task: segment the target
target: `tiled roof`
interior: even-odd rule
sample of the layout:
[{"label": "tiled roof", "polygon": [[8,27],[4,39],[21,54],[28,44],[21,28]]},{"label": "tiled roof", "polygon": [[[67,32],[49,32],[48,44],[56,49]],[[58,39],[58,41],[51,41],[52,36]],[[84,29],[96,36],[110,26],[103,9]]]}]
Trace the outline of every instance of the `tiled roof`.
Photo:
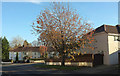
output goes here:
[{"label": "tiled roof", "polygon": [[[41,46],[39,47],[20,47],[10,50],[10,52],[26,52],[30,51],[35,52],[41,52],[46,51],[44,50],[40,50],[44,48],[40,48],[43,47],[45,48],[45,46]],[[48,47],[46,50],[49,51],[53,51],[53,48],[52,47]]]},{"label": "tiled roof", "polygon": [[25,52],[29,51],[38,52],[40,51],[40,48],[38,47],[19,47],[17,48],[9,51],[18,52],[25,51]]},{"label": "tiled roof", "polygon": [[109,25],[103,25],[95,29],[95,33],[104,32],[109,33],[120,34],[120,25],[113,26]]}]

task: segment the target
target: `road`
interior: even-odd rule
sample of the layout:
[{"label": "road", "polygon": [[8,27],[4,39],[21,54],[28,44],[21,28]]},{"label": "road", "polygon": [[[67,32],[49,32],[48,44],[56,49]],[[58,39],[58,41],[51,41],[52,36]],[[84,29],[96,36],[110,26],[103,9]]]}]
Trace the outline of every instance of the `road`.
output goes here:
[{"label": "road", "polygon": [[57,70],[53,69],[49,69],[37,68],[33,66],[36,65],[40,65],[40,63],[29,63],[31,64],[28,63],[26,64],[18,64],[6,65],[2,65],[2,73],[5,74],[52,74],[53,72],[53,74],[57,72],[61,73]]},{"label": "road", "polygon": [[40,63],[25,63],[27,64],[23,63],[21,64],[16,64],[2,65],[2,73],[5,74],[119,74],[120,72],[117,67],[117,65],[113,66],[103,66],[105,65],[91,68],[89,67],[76,70],[72,71],[65,71],[61,70],[51,69],[37,68],[33,66],[36,65],[40,65]]}]

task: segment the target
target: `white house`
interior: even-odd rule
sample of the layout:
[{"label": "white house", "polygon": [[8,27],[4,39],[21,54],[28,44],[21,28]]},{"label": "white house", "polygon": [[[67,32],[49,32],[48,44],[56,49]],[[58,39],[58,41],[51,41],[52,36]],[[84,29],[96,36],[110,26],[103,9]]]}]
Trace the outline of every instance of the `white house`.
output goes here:
[{"label": "white house", "polygon": [[[94,37],[96,41],[94,45],[96,45],[93,47],[95,47],[94,51],[95,53],[102,52],[104,55],[103,60],[103,64],[108,65],[116,64],[120,64],[120,25],[113,26],[109,25],[103,25],[95,29],[95,32]],[[40,54],[39,47],[19,47],[19,48],[12,50],[9,52],[9,58],[15,60],[16,54],[17,51],[19,55],[19,60],[22,60],[24,56],[28,56],[34,58],[39,58],[40,56]]]},{"label": "white house", "polygon": [[95,46],[95,50],[93,51],[98,51],[96,52],[101,51],[102,51],[104,55],[103,63],[107,65],[115,64],[119,64],[120,62],[120,25],[113,26],[109,25],[103,25],[95,29],[95,33],[94,37],[96,40]]},{"label": "white house", "polygon": [[10,49],[9,55],[9,59],[17,60],[16,59],[16,55],[18,51],[18,58],[19,60],[23,60],[24,57],[27,56],[34,59],[36,58],[40,58],[41,54],[40,56],[40,50],[39,49],[41,48],[37,47],[18,47],[18,48],[11,50]]},{"label": "white house", "polygon": [[[95,48],[94,50],[86,49],[86,53],[89,54],[95,54],[102,53],[104,55],[103,58],[103,64],[108,65],[116,64],[120,64],[120,25],[113,26],[109,25],[103,25],[95,29],[95,32],[93,36],[95,40],[95,44],[94,42],[93,45]],[[82,53],[82,50],[81,51]]]}]

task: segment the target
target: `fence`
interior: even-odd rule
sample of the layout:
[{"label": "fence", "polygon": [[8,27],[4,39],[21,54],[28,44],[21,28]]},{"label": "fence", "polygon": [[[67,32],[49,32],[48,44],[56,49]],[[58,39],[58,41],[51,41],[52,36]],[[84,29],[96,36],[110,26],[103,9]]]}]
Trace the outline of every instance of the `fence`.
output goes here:
[{"label": "fence", "polygon": [[[71,60],[67,58],[65,60],[65,65],[69,65],[78,66],[91,66],[92,67],[98,65],[102,65],[103,63],[103,54],[94,54],[96,55],[89,54],[85,54],[83,55],[77,55],[75,56],[75,60]],[[61,65],[61,60],[63,59],[58,58],[60,59],[46,59],[45,62],[47,65]]]}]

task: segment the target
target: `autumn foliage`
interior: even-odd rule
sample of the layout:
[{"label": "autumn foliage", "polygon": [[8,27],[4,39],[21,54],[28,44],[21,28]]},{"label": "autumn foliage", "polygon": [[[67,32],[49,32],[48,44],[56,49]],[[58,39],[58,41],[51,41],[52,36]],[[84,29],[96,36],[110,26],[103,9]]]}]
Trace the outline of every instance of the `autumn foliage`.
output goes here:
[{"label": "autumn foliage", "polygon": [[[93,35],[94,31],[92,31],[93,29],[90,24],[81,17],[80,16],[77,12],[69,7],[70,6],[63,3],[52,3],[52,5],[51,9],[44,9],[44,10],[40,12],[40,14],[37,18],[35,22],[34,21],[32,26],[33,28],[33,33],[37,34],[40,41],[44,42],[44,46],[49,47],[56,49],[54,50],[60,53],[63,60],[62,63],[63,66],[64,64],[64,59],[68,56],[70,56],[74,58],[74,54],[78,54],[82,52],[80,51],[84,49],[84,48],[88,48],[93,50],[95,48],[91,45],[94,41],[94,39]],[[85,49],[83,53],[83,54],[86,53]]]},{"label": "autumn foliage", "polygon": [[47,47],[43,46],[41,46],[39,47],[40,53],[45,53],[46,50],[47,52]]}]

